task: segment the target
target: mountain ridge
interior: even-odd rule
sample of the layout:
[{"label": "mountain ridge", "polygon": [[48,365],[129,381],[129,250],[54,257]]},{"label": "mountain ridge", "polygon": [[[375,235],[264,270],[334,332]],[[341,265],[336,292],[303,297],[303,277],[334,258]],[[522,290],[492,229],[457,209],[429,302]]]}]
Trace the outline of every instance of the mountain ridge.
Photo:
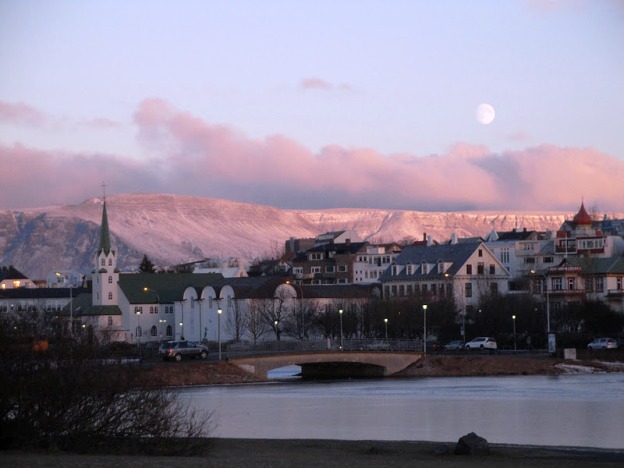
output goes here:
[{"label": "mountain ridge", "polygon": [[[136,268],[146,253],[154,263],[164,266],[199,260],[208,257],[239,257],[249,260],[276,255],[281,252],[285,241],[291,238],[315,237],[324,232],[350,229],[356,231],[363,239],[378,242],[399,241],[406,238],[421,239],[426,234],[439,241],[448,240],[453,232],[460,237],[485,236],[493,229],[506,232],[515,228],[533,230],[556,230],[571,213],[543,212],[425,212],[405,210],[338,208],[319,210],[294,210],[221,199],[165,194],[120,194],[107,196],[106,200],[112,243],[118,253],[118,264],[121,269]],[[11,264],[31,278],[40,279],[52,271],[77,269],[85,273],[93,269],[93,254],[98,245],[102,205],[102,198],[90,198],[77,205],[59,205],[21,210],[0,210],[0,265]]]}]

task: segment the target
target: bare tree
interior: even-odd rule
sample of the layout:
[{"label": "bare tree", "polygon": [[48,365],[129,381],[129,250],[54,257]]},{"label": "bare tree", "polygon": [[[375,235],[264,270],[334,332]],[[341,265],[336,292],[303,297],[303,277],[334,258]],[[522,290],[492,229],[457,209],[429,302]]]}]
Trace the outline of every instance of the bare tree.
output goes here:
[{"label": "bare tree", "polygon": [[[3,316],[0,326],[0,352],[3,357],[0,361],[0,445],[16,448],[55,446],[67,450],[77,450],[131,443],[140,445],[153,443],[162,438],[176,438],[176,450],[190,450],[199,438],[208,436],[213,427],[213,420],[209,412],[197,412],[178,400],[175,392],[159,388],[144,379],[134,365],[110,365],[105,353],[108,348],[75,340],[69,341],[60,334],[37,338],[25,332],[30,327],[19,319]],[[157,449],[167,451],[166,446]]]},{"label": "bare tree", "polygon": [[245,328],[247,333],[252,339],[254,345],[256,344],[258,339],[262,337],[267,332],[269,328],[267,325],[265,318],[267,314],[263,311],[266,307],[273,307],[269,302],[263,299],[252,299],[248,304],[248,306],[245,311]]}]

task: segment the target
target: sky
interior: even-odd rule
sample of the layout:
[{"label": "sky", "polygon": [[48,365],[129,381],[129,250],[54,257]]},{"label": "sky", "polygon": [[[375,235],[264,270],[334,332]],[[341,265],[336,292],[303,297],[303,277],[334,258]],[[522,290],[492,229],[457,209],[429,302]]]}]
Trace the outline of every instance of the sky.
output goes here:
[{"label": "sky", "polygon": [[[76,204],[101,194],[104,182],[108,193],[164,193],[229,199],[290,209],[373,208],[430,211],[576,211],[581,201],[599,211],[624,213],[624,1],[614,0],[268,0],[178,1],[0,0],[0,209],[23,209],[59,204]],[[478,122],[475,110],[484,102],[495,108],[495,118],[489,125]]]}]

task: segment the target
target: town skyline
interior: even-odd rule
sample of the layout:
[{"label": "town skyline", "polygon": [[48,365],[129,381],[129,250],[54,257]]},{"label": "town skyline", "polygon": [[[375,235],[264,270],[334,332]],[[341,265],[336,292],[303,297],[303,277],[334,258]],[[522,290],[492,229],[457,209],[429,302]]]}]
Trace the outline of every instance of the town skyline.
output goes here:
[{"label": "town skyline", "polygon": [[[165,193],[226,199],[287,209],[368,208],[429,211],[505,210],[574,211],[581,201],[605,211],[620,211],[624,190],[624,148],[618,123],[624,120],[624,95],[621,91],[624,7],[618,2],[516,0],[508,2],[375,2],[198,2],[75,2],[56,0],[34,8],[27,2],[0,1],[0,62],[7,65],[0,81],[0,162],[3,166],[3,189],[0,193],[0,209],[24,209],[61,204],[76,204],[99,194],[99,185],[105,180],[109,193]],[[475,114],[479,105],[488,103],[496,111],[485,119]]]}]

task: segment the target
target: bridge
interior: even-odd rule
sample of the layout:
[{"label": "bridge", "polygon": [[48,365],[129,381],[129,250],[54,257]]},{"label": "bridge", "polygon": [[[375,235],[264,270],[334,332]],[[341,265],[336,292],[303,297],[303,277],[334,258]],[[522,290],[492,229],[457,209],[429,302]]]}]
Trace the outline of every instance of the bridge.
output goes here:
[{"label": "bridge", "polygon": [[292,365],[301,365],[303,378],[347,378],[378,377],[391,376],[420,360],[423,355],[413,352],[348,352],[330,351],[328,352],[284,354],[234,358],[230,358],[229,362],[254,375],[266,379],[270,370]]}]

